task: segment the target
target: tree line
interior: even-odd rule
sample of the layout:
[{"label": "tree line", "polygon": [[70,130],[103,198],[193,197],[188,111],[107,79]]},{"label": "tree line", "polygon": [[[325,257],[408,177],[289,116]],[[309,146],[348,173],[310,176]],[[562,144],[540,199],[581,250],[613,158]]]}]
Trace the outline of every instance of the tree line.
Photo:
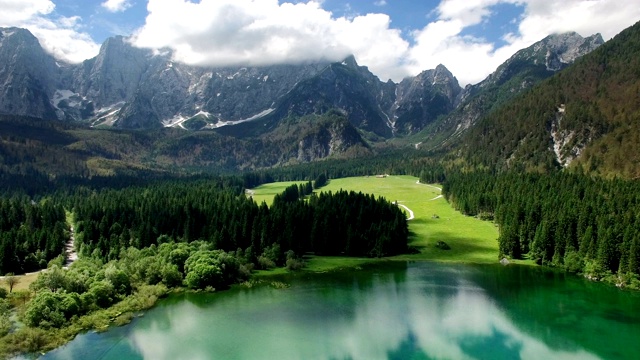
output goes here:
[{"label": "tree line", "polygon": [[186,184],[166,183],[151,187],[101,191],[88,196],[81,194],[72,198],[77,229],[76,244],[82,257],[93,255],[108,261],[119,258],[121,252],[130,247],[142,248],[167,242],[190,242],[201,240],[213,244],[214,249],[228,252],[241,250],[249,262],[260,267],[260,257],[268,257],[277,265],[282,266],[286,261],[286,253],[291,250],[298,257],[308,252],[326,255],[379,256],[393,255],[406,250],[408,233],[406,219],[402,211],[384,199],[359,193],[342,191],[335,193],[312,194],[311,182],[301,186],[293,185],[275,197],[272,206],[256,203],[241,192],[214,186],[207,180]]},{"label": "tree line", "polygon": [[618,283],[630,282],[640,274],[640,218],[637,211],[640,206],[640,182],[625,180],[607,180],[562,172],[547,174],[505,172],[498,174],[476,172],[472,173],[451,173],[444,184],[443,193],[456,209],[466,214],[494,220],[500,226],[499,247],[501,255],[517,259],[530,258],[541,264],[562,267],[570,271],[579,272],[598,278],[616,274]]},{"label": "tree line", "polygon": [[38,270],[46,267],[49,261],[64,253],[64,245],[69,236],[64,207],[59,203],[48,200],[44,200],[37,203],[26,197],[15,196],[10,198],[0,198],[0,274],[13,273],[19,274]]}]

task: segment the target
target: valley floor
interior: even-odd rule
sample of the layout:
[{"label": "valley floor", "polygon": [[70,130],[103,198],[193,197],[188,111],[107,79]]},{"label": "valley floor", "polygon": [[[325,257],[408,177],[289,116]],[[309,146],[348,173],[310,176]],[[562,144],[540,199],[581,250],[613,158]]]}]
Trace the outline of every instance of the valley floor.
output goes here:
[{"label": "valley floor", "polygon": [[[440,187],[433,185],[419,183],[417,178],[410,176],[394,176],[378,177],[370,176],[338,179],[332,179],[327,186],[323,187],[320,191],[350,190],[382,196],[404,208],[408,214],[410,235],[409,245],[420,252],[396,256],[387,259],[398,260],[423,260],[472,263],[498,263],[498,230],[494,223],[463,215],[454,209],[450,205],[442,196]],[[360,263],[371,261],[370,259],[312,257],[309,261],[307,271],[323,271],[333,268],[355,266]],[[252,197],[259,202],[266,201],[268,205],[275,195],[295,182],[266,184],[251,190]],[[441,250],[434,245],[441,240],[450,246],[451,250]]]}]

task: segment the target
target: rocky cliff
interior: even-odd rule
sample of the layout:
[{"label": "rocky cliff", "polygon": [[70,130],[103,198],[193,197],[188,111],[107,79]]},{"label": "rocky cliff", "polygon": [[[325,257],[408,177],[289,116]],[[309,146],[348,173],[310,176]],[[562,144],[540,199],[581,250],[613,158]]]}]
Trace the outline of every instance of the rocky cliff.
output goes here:
[{"label": "rocky cliff", "polygon": [[584,38],[575,33],[553,35],[517,53],[481,83],[461,89],[455,77],[442,65],[399,82],[382,82],[364,66],[359,66],[352,55],[341,62],[229,68],[210,68],[190,66],[172,61],[171,53],[157,53],[133,47],[125,37],[114,37],[105,41],[96,57],[77,65],[62,64],[44,52],[37,40],[27,30],[11,28],[0,30],[0,113],[89,123],[93,126],[113,126],[126,129],[146,129],[173,127],[188,130],[216,129],[222,133],[239,137],[259,136],[277,128],[282,121],[289,118],[323,114],[337,108],[354,127],[371,142],[425,131],[425,139],[440,137],[464,131],[490,110],[536,83],[570,64],[578,57],[591,51],[602,43],[600,35]]}]

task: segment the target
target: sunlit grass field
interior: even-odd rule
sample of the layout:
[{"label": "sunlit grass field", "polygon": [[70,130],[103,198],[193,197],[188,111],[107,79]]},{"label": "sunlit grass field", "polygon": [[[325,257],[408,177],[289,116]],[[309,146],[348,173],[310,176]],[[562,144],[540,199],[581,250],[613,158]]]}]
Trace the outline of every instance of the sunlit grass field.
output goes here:
[{"label": "sunlit grass field", "polygon": [[[13,287],[13,291],[28,290],[30,284],[34,282],[38,278],[39,273],[32,273],[25,275],[17,275],[18,283]],[[9,288],[4,279],[0,279],[0,287],[5,288],[8,292]]]},{"label": "sunlit grass field", "polygon": [[247,196],[252,197],[257,204],[261,204],[264,200],[270,206],[272,202],[275,195],[283,192],[285,189],[293,184],[304,184],[307,182],[301,181],[294,181],[290,182],[284,182],[270,183],[262,185],[258,188],[247,191]]},{"label": "sunlit grass field", "polygon": [[[410,176],[389,176],[384,178],[372,177],[356,177],[331,180],[321,191],[336,191],[341,189],[373,194],[384,197],[390,201],[397,201],[413,211],[415,218],[409,222],[410,237],[409,244],[419,250],[419,253],[396,256],[391,259],[414,260],[425,260],[476,263],[496,263],[498,259],[498,230],[494,223],[466,216],[454,210],[440,194],[440,185],[417,184],[418,179]],[[318,271],[363,262],[363,259],[326,258],[317,257],[309,261],[309,269]],[[267,184],[254,189],[254,199],[270,203],[269,199],[294,182]],[[443,250],[435,247],[436,241],[443,241],[450,246],[451,250]]]}]

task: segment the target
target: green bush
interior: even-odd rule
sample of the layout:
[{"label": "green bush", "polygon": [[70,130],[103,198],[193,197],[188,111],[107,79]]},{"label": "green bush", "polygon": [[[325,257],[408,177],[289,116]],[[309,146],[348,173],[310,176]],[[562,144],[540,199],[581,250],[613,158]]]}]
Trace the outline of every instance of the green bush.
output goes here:
[{"label": "green bush", "polygon": [[45,290],[38,293],[31,301],[25,312],[24,317],[25,323],[30,326],[35,327],[49,328],[51,327],[58,328],[64,325],[68,319],[75,315],[80,315],[81,303],[79,296],[74,293],[70,294],[53,292]]},{"label": "green bush", "polygon": [[203,289],[208,286],[215,287],[222,285],[222,270],[217,256],[217,252],[211,251],[195,251],[187,260],[185,264],[185,270],[186,274],[185,281],[188,287],[195,289]]},{"label": "green bush", "polygon": [[584,274],[589,278],[595,280],[599,280],[606,276],[606,272],[604,268],[598,261],[594,260],[586,260],[584,267]]},{"label": "green bush", "polygon": [[123,270],[119,269],[114,265],[110,264],[105,271],[105,279],[109,281],[113,285],[115,293],[122,295],[126,295],[130,294],[131,290],[131,285],[129,277]]},{"label": "green bush", "polygon": [[182,285],[182,274],[179,270],[177,265],[173,264],[165,264],[162,270],[162,281],[166,286],[171,287],[177,287]]},{"label": "green bush", "polygon": [[295,271],[303,268],[304,266],[304,262],[300,259],[291,258],[286,260],[286,269],[290,271]]},{"label": "green bush", "polygon": [[262,255],[258,257],[258,265],[260,269],[266,269],[264,270],[275,268],[276,266],[275,262],[273,261],[269,258],[263,255]]},{"label": "green bush", "polygon": [[570,272],[577,273],[582,271],[584,267],[584,263],[582,259],[579,254],[575,251],[570,251],[565,254],[564,262],[564,266],[566,270]]},{"label": "green bush", "polygon": [[92,284],[89,291],[93,296],[95,300],[95,303],[98,307],[105,308],[111,305],[115,299],[115,291],[113,286],[110,281],[106,280],[100,280],[102,281],[97,281]]},{"label": "green bush", "polygon": [[4,298],[0,298],[0,337],[5,336],[9,332],[11,328],[10,313],[11,306],[8,300]]},{"label": "green bush", "polygon": [[295,271],[300,269],[304,267],[304,261],[296,256],[294,252],[290,250],[286,252],[286,261],[285,265],[287,270],[291,271]]}]

